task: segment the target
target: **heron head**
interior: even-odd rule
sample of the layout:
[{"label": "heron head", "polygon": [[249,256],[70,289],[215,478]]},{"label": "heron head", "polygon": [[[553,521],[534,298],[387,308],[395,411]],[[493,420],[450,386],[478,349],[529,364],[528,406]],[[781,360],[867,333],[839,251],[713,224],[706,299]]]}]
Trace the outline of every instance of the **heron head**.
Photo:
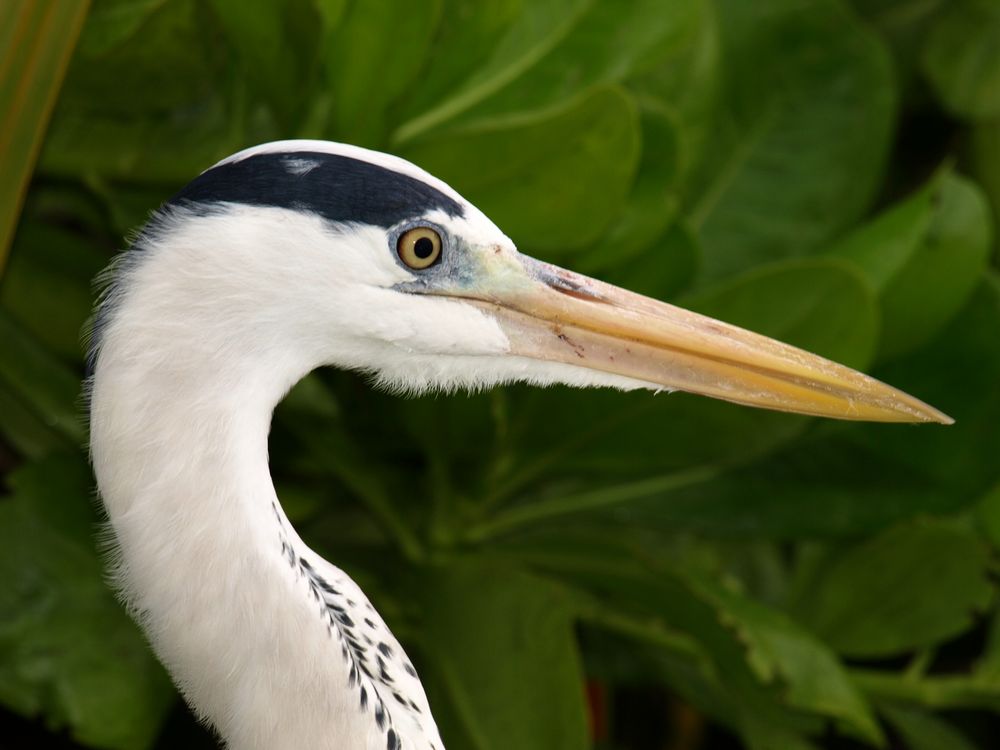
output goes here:
[{"label": "heron head", "polygon": [[[315,141],[278,142],[242,152],[206,171],[175,196],[170,205],[196,223],[201,240],[208,232],[218,243],[242,248],[234,297],[243,299],[264,331],[271,320],[283,321],[273,335],[302,341],[322,363],[369,371],[382,383],[401,390],[480,388],[510,381],[686,391],[758,407],[847,419],[950,422],[948,417],[916,399],[860,373],[778,341],[527,257],[483,214],[444,183],[403,160],[363,149]],[[195,247],[197,237],[180,244]]]}]

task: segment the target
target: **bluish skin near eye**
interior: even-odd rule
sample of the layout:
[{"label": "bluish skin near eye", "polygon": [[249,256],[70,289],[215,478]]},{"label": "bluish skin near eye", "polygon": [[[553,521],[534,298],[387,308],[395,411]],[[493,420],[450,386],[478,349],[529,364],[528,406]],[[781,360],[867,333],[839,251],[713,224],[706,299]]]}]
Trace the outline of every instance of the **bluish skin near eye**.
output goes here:
[{"label": "bluish skin near eye", "polygon": [[414,228],[426,227],[438,233],[441,239],[441,257],[432,265],[425,269],[416,270],[408,266],[397,257],[397,262],[415,277],[413,281],[405,282],[395,285],[394,289],[401,292],[421,294],[437,293],[442,294],[455,294],[462,290],[471,290],[480,283],[486,270],[476,249],[461,239],[448,232],[445,228],[433,222],[424,220],[407,221],[389,232],[389,249],[396,255],[396,248],[400,237]]}]

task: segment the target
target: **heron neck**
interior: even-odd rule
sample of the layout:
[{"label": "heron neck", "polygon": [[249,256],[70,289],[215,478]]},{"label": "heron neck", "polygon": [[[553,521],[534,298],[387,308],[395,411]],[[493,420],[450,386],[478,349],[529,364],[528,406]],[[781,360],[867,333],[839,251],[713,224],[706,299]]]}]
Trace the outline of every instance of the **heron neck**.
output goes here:
[{"label": "heron neck", "polygon": [[[91,444],[93,465],[117,549],[117,581],[159,655],[190,704],[237,750],[337,749],[394,750],[404,737],[413,750],[442,747],[415,670],[365,595],[346,574],[310,551],[294,532],[278,502],[267,464],[267,440],[273,408],[296,381],[322,362],[333,361],[338,342],[327,324],[336,317],[323,305],[335,305],[338,286],[307,272],[309,262],[288,263],[286,250],[322,247],[315,222],[246,222],[231,214],[166,217],[127,255],[99,321],[99,340],[91,391]],[[380,645],[375,653],[361,643]]]},{"label": "heron neck", "polygon": [[364,607],[368,600],[347,577],[311,552],[300,540],[282,512],[269,472],[267,441],[273,409],[290,387],[316,365],[305,346],[269,331],[255,320],[238,319],[203,302],[194,310],[182,290],[135,286],[105,323],[91,391],[91,447],[95,473],[117,549],[117,580],[131,608],[136,612],[154,648],[191,705],[218,729],[231,748],[246,750],[386,746],[385,731],[372,716],[375,695],[370,690],[368,713],[359,710],[358,691],[347,691],[351,664],[343,659],[337,632],[319,611],[317,583],[303,572],[318,571],[345,596]]},{"label": "heron neck", "polygon": [[[197,361],[190,351],[156,352],[158,344],[138,329],[105,342],[93,382],[91,432],[94,469],[118,551],[117,579],[131,607],[138,613],[154,648],[193,707],[213,721],[234,748],[287,746],[266,738],[274,726],[250,726],[245,716],[267,717],[282,701],[279,693],[298,694],[302,689],[322,692],[317,671],[302,663],[301,643],[290,641],[289,633],[316,640],[315,650],[330,649],[305,590],[299,589],[281,550],[287,541],[309,554],[282,513],[267,466],[267,440],[273,408],[303,369],[273,362],[255,367],[241,361],[226,369],[211,361]],[[274,666],[281,663],[291,674],[306,675],[305,685],[292,690]]]}]

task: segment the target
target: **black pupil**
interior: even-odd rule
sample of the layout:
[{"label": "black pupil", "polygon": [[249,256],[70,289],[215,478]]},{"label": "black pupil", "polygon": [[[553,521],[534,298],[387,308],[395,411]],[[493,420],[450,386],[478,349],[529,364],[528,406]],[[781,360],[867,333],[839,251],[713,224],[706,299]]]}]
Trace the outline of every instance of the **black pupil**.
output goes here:
[{"label": "black pupil", "polygon": [[414,248],[413,248],[415,256],[423,260],[428,258],[434,253],[434,243],[429,237],[421,237],[415,241]]}]

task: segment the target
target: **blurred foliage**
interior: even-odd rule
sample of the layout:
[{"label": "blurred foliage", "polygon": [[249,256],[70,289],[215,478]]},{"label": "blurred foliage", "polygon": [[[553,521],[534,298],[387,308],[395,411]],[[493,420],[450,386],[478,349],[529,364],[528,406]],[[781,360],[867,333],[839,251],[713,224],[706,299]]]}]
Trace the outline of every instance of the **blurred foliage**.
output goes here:
[{"label": "blurred foliage", "polygon": [[0,112],[4,113],[4,126],[0,136],[0,268],[2,270],[10,242],[13,236],[24,195],[47,123],[87,11],[89,0],[67,0],[57,9],[50,3],[40,3],[29,0],[8,0],[0,8]]},{"label": "blurred foliage", "polygon": [[[763,750],[860,747],[953,750],[991,746],[1000,728],[1000,624],[995,577],[1000,535],[1000,294],[994,226],[1000,203],[1000,5],[994,0],[415,0],[388,3],[345,0],[94,0],[52,116],[0,288],[0,465],[7,494],[0,505],[0,700],[7,708],[3,746],[32,729],[34,746],[77,743],[94,748],[211,747],[180,709],[166,676],[103,584],[79,396],[81,330],[91,305],[91,280],[154,207],[216,159],[255,142],[290,137],[330,138],[393,151],[440,175],[484,210],[527,252],[761,331],[861,368],[940,407],[958,420],[952,428],[841,424],[751,410],[691,397],[511,388],[473,396],[403,400],[373,391],[355,375],[328,371],[309,376],[277,410],[272,438],[272,470],[289,513],[308,542],[349,571],[371,595],[419,664],[449,749],[744,748]],[[9,28],[0,28],[0,104],[30,75]],[[42,115],[4,110],[0,138],[40,139]],[[3,211],[13,213],[23,177],[4,164]],[[593,696],[646,694],[646,711],[634,701],[584,699]]]}]

